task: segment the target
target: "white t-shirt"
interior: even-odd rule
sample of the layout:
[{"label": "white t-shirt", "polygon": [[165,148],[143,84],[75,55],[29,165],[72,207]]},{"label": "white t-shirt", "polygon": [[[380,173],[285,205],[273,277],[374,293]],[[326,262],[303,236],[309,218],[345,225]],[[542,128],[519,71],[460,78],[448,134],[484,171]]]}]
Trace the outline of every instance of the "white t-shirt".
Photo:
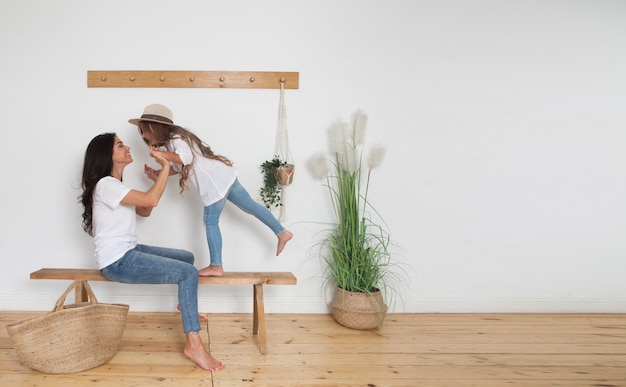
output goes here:
[{"label": "white t-shirt", "polygon": [[[184,165],[188,165],[192,164],[192,170],[190,173],[189,179],[198,191],[204,206],[208,206],[216,202],[225,197],[228,191],[236,179],[237,173],[235,168],[227,165],[220,161],[204,157],[195,145],[192,154],[192,150],[184,140],[178,137],[170,140],[166,145],[168,151],[176,153],[180,158]],[[182,167],[178,164],[173,163],[173,167],[175,171],[180,172]]]},{"label": "white t-shirt", "polygon": [[131,189],[115,178],[108,176],[101,179],[96,185],[93,196],[93,207],[92,222],[94,237],[96,262],[99,269],[104,268],[118,260],[128,251],[137,246],[136,225],[136,211],[135,206],[124,205],[120,203]]}]

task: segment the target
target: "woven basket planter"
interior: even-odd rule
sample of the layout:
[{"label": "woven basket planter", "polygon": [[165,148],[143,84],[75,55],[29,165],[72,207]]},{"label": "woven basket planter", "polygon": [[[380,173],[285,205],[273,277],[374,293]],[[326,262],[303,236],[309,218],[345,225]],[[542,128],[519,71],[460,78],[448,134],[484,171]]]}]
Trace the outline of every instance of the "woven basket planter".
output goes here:
[{"label": "woven basket planter", "polygon": [[279,184],[283,186],[289,185],[293,182],[294,166],[293,164],[287,164],[287,165],[279,167],[278,169],[279,179]]},{"label": "woven basket planter", "polygon": [[331,304],[333,316],[338,323],[348,328],[364,330],[378,328],[382,323],[386,314],[387,308],[383,301],[380,291],[368,293],[362,292],[351,292],[338,288],[337,289],[336,295]]}]

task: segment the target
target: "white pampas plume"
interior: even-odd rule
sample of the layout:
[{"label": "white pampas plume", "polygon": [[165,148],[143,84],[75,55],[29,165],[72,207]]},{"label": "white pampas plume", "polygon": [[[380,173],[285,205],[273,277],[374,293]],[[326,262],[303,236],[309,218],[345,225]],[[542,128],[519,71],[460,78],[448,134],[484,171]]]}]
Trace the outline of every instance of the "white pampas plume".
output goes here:
[{"label": "white pampas plume", "polygon": [[339,121],[330,127],[331,148],[333,152],[342,155],[345,153],[346,145],[346,132],[347,128],[345,122]]},{"label": "white pampas plume", "polygon": [[366,131],[367,115],[360,110],[353,113],[354,133],[353,132],[354,140],[354,145],[364,144]]},{"label": "white pampas plume", "polygon": [[329,168],[328,161],[326,157],[323,152],[319,152],[312,156],[310,163],[310,167],[315,177],[320,178],[328,177],[329,172]]},{"label": "white pampas plume", "polygon": [[359,165],[357,161],[357,153],[355,148],[354,147],[350,147],[346,149],[346,152],[344,157],[344,161],[342,165],[343,167],[348,173],[353,174],[359,169]]},{"label": "white pampas plume", "polygon": [[368,158],[368,166],[370,170],[374,169],[380,165],[384,159],[386,152],[386,147],[380,144],[372,146]]}]

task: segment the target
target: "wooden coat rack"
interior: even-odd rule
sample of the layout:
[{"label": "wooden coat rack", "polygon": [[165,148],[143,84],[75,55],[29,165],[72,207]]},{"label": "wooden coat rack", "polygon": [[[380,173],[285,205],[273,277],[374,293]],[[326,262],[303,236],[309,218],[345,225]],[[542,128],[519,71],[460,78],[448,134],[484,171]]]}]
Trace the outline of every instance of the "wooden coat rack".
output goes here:
[{"label": "wooden coat rack", "polygon": [[278,89],[282,82],[285,89],[299,89],[299,72],[254,72],[232,71],[139,71],[135,70],[129,71],[97,71],[88,71],[88,87],[98,87],[129,88],[133,87],[144,88],[249,88]]}]

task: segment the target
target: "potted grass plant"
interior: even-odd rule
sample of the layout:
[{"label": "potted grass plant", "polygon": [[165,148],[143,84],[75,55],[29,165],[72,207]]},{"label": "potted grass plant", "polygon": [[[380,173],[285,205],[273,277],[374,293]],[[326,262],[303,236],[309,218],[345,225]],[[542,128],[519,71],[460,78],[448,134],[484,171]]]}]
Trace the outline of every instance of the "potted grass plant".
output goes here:
[{"label": "potted grass plant", "polygon": [[335,291],[331,306],[334,318],[342,325],[357,329],[371,329],[379,327],[382,323],[387,310],[386,298],[390,297],[402,283],[402,278],[394,268],[398,265],[393,262],[389,249],[391,242],[391,238],[383,219],[368,200],[372,171],[382,163],[386,150],[385,146],[375,146],[370,148],[366,159],[364,153],[364,140],[367,116],[359,110],[354,113],[350,123],[339,121],[330,128],[332,148],[329,156],[323,153],[315,155],[312,161],[313,172],[325,181],[324,186],[328,189],[336,222],[327,230],[319,243],[320,253],[325,264],[326,276],[326,285]]}]

